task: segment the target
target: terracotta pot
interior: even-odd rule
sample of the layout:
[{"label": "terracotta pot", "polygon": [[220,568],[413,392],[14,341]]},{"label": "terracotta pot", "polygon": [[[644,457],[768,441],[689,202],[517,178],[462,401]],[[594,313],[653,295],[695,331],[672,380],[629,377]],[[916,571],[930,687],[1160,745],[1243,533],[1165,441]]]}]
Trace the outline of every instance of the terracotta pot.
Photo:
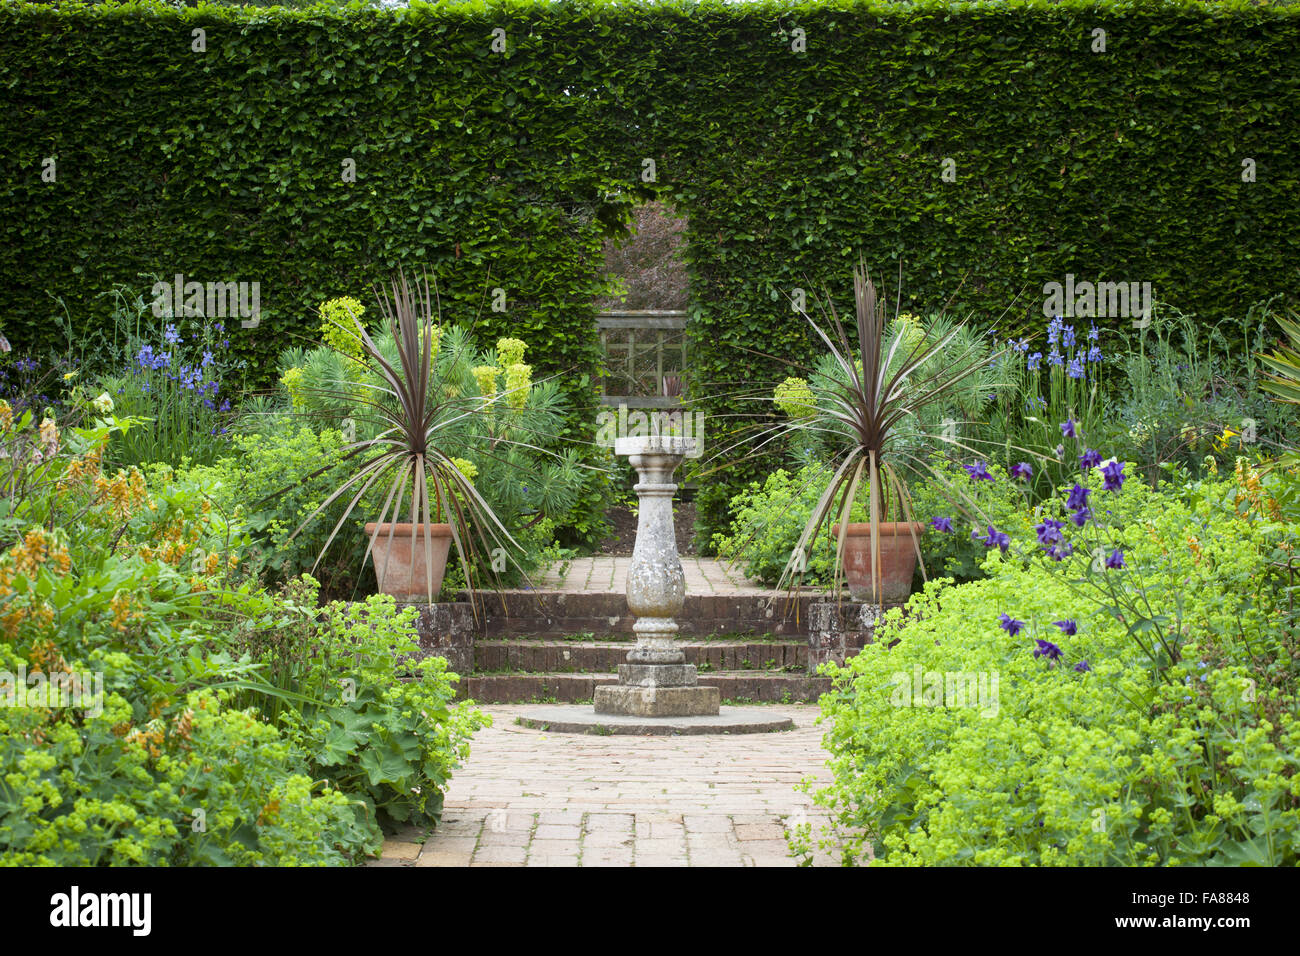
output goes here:
[{"label": "terracotta pot", "polygon": [[[424,524],[401,523],[365,524],[367,537],[379,529],[372,553],[377,580],[382,593],[392,595],[400,601],[415,603],[428,603],[429,599],[426,578],[426,549]],[[437,600],[444,576],[452,539],[450,525],[443,523],[428,524],[432,564],[432,600]],[[392,532],[391,544],[389,538],[390,528]]]},{"label": "terracotta pot", "polygon": [[[881,576],[880,599],[884,604],[899,604],[906,601],[912,590],[912,583],[917,563],[917,555],[910,529],[915,532],[916,544],[920,542],[925,525],[918,522],[882,522],[879,527],[881,535],[879,566]],[[852,599],[859,602],[876,603],[872,577],[872,544],[870,523],[849,523],[845,537],[844,550],[841,559]],[[835,524],[831,532],[838,541],[839,525]]]}]

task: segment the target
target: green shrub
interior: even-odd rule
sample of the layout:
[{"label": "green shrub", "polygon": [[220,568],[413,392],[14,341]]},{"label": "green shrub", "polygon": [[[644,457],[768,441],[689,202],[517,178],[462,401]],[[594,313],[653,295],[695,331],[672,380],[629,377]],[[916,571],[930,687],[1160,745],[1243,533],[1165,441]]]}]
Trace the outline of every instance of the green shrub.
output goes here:
[{"label": "green shrub", "polygon": [[[739,563],[747,576],[771,587],[776,585],[791,562],[803,531],[830,476],[829,469],[813,463],[792,474],[782,469],[772,472],[761,485],[755,481],[733,498],[731,504],[732,521],[728,534],[714,534],[713,545],[719,558]],[[803,583],[813,585],[830,584],[834,562],[834,542],[827,533],[815,538],[806,560],[807,569],[802,578]],[[855,502],[852,519],[862,521],[865,511],[861,502]]]},{"label": "green shrub", "polygon": [[[331,603],[319,610],[316,605],[316,582],[308,577],[291,583],[266,618],[247,621],[237,638],[253,659],[268,666],[268,675],[280,689],[307,696],[311,702],[273,708],[288,736],[310,762],[313,777],[365,802],[372,821],[430,824],[440,817],[443,792],[454,767],[468,755],[468,737],[490,721],[468,704],[452,705],[454,679],[441,656],[410,660],[419,654],[414,624],[418,609],[408,605],[398,611],[392,596],[374,595],[357,604]],[[248,697],[265,708],[275,703],[274,696],[254,691]]]},{"label": "green shrub", "polygon": [[[1276,78],[1293,74],[1300,27],[1290,6],[1234,2],[1076,5],[1034,0],[1018,4],[778,3],[546,4],[430,4],[383,11],[6,3],[0,25],[1,155],[30,157],[0,202],[0,269],[8,308],[3,331],[18,348],[53,344],[46,290],[70,303],[79,340],[104,324],[85,276],[132,281],[142,268],[183,271],[197,280],[261,280],[262,320],[234,343],[258,384],[267,385],[284,342],[316,332],[319,302],[363,287],[394,262],[429,261],[442,279],[443,301],[473,309],[492,286],[507,292],[504,311],[484,311],[487,337],[520,336],[539,356],[538,377],[562,372],[573,439],[594,405],[599,342],[590,306],[606,285],[598,272],[602,234],[625,223],[636,200],[658,193],[688,221],[683,257],[691,277],[690,392],[714,422],[736,413],[734,394],[760,380],[774,385],[814,347],[789,303],[796,290],[846,292],[847,266],[860,254],[888,276],[903,249],[909,309],[952,301],[957,315],[1038,312],[1041,285],[1067,275],[1151,281],[1162,298],[1207,315],[1293,287],[1296,170],[1280,158],[1295,153],[1296,125],[1286,122]],[[711,534],[752,470],[739,467],[701,490],[700,513]],[[198,26],[223,39],[222,56],[157,57],[156,52]],[[1257,143],[1257,182],[1235,165],[1240,143]],[[512,38],[504,55],[484,43],[485,16]],[[132,148],[123,149],[120,112],[101,105],[131,102]],[[1209,63],[1234,98],[1201,95]],[[231,118],[219,135],[199,136],[213,114]],[[1092,29],[1105,29],[1111,53],[1092,53]],[[52,185],[41,176],[47,155],[66,173]],[[656,158],[655,183],[642,181],[644,158]],[[1145,105],[1140,129],[1129,125],[1135,100]],[[344,160],[356,160],[356,182],[340,175]],[[958,183],[942,181],[950,159]],[[63,156],[49,144],[78,144]]]},{"label": "green shrub", "polygon": [[[971,483],[962,469],[937,463],[945,482],[956,485],[969,501],[963,505],[965,518],[951,504],[952,496],[938,479],[923,479],[910,485],[915,519],[928,525],[919,542],[926,575],[969,580],[983,575],[980,567],[987,549],[968,534],[974,527],[983,537],[987,523],[1020,536],[1032,536],[1031,523],[1026,514],[1024,493],[1006,481]],[[713,545],[720,558],[739,563],[746,575],[770,587],[777,586],[829,476],[829,469],[814,463],[793,474],[778,468],[760,485],[756,482],[731,500],[732,518],[728,533],[714,535]],[[834,538],[826,532],[815,538],[801,583],[808,585],[829,585],[833,572]],[[956,530],[943,534],[929,525],[933,518],[950,517]],[[867,505],[860,495],[851,515],[853,521],[867,521]],[[1005,471],[993,465],[989,473],[1004,479]],[[919,588],[925,577],[918,565],[916,583]]]},{"label": "green shrub", "polygon": [[220,512],[239,516],[249,535],[248,557],[271,585],[281,584],[304,573],[313,573],[329,596],[348,597],[373,590],[372,575],[363,575],[362,562],[366,547],[361,518],[346,523],[318,568],[314,566],[347,501],[337,501],[299,535],[293,533],[338,487],[343,469],[341,458],[346,439],[338,429],[313,427],[283,415],[262,423],[256,432],[236,434],[231,443],[233,453],[210,466],[189,469],[186,479],[200,484]]},{"label": "green shrub", "polygon": [[[0,863],[28,865],[341,864],[375,852],[381,841],[380,819],[428,823],[437,819],[445,783],[481,719],[471,707],[448,707],[452,692],[444,661],[403,662],[414,651],[410,615],[397,616],[390,600],[316,609],[314,584],[306,606],[264,593],[239,570],[245,538],[236,518],[214,509],[201,481],[155,468],[151,484],[137,468],[106,475],[100,465],[104,448],[123,424],[107,419],[88,429],[34,421],[0,402],[0,441],[7,464],[0,537]],[[296,650],[301,667],[284,666],[284,649],[305,617],[311,628]],[[356,694],[341,695],[341,676],[351,678]]]},{"label": "green shrub", "polygon": [[[875,642],[834,674],[834,691],[822,698],[834,782],[816,797],[836,814],[834,844],[848,862],[874,857],[883,864],[1080,865],[1291,864],[1300,857],[1300,722],[1296,718],[1297,643],[1284,589],[1292,583],[1276,559],[1294,546],[1278,519],[1281,499],[1262,488],[1250,496],[1250,471],[1236,481],[1213,480],[1155,492],[1133,480],[1103,502],[1112,513],[1105,529],[1080,532],[1073,559],[1057,563],[1029,545],[991,552],[984,565],[989,578],[960,585],[934,581],[901,612],[891,611]],[[930,675],[997,675],[980,707],[923,695]],[[1123,552],[1124,567],[1095,570],[1088,535],[1094,531]],[[1056,622],[1072,621],[1078,632],[1069,636]],[[1001,624],[1003,614],[1024,628]]]}]

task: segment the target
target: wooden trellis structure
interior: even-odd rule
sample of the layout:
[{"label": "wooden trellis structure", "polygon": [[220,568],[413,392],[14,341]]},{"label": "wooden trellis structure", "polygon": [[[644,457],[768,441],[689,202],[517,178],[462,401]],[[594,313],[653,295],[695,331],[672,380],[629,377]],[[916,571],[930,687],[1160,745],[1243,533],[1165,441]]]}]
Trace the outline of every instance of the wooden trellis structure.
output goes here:
[{"label": "wooden trellis structure", "polygon": [[630,408],[676,408],[681,406],[680,397],[666,397],[662,389],[665,376],[681,376],[686,368],[687,351],[685,329],[687,313],[683,311],[656,310],[597,313],[597,326],[609,376],[603,379],[601,403],[614,406],[625,405]]}]

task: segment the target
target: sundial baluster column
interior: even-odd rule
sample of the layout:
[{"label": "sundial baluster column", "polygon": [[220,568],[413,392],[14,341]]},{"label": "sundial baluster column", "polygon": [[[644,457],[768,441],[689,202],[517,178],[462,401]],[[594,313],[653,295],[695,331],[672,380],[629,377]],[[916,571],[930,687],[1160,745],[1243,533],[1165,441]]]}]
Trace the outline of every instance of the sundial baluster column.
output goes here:
[{"label": "sundial baluster column", "polygon": [[596,713],[671,717],[719,714],[720,689],[698,685],[695,665],[685,663],[685,656],[676,640],[678,626],[675,619],[685,604],[685,578],[677,550],[671,503],[677,488],[672,475],[685,456],[694,450],[695,439],[671,436],[650,436],[617,439],[615,451],[627,456],[641,479],[634,487],[639,500],[637,537],[627,580],[628,608],[637,618],[633,628],[638,640],[619,669],[619,684],[599,687],[594,695]]}]

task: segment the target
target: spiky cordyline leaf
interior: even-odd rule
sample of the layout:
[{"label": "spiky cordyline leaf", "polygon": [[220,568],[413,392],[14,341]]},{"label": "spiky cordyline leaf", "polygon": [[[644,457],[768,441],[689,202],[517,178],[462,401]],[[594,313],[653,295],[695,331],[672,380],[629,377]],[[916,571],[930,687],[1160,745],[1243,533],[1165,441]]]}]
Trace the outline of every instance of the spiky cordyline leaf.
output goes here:
[{"label": "spiky cordyline leaf", "polygon": [[436,321],[428,279],[411,283],[402,269],[386,288],[375,288],[380,312],[396,345],[397,363],[390,362],[355,316],[356,330],[363,347],[362,363],[382,384],[370,387],[374,397],[360,403],[380,429],[375,437],[351,444],[344,460],[376,451],[301,524],[294,535],[351,489],[356,490],[317,558],[317,567],[356,505],[381,478],[391,475],[384,503],[362,562],[369,559],[384,523],[389,525],[388,538],[391,544],[395,523],[409,492],[409,519],[412,524],[423,527],[423,544],[426,556],[426,590],[430,603],[437,597],[432,592],[432,524],[445,513],[473,603],[474,599],[473,557],[508,542],[515,549],[521,548],[472,484],[437,446],[440,436],[456,422],[476,410],[453,409],[430,390],[434,358],[433,344]]},{"label": "spiky cordyline leaf", "polygon": [[[848,448],[800,535],[798,548],[804,549],[833,511],[840,511],[839,532],[834,565],[834,593],[839,593],[841,558],[851,509],[865,476],[871,533],[872,576],[877,604],[880,598],[880,527],[893,509],[907,522],[916,556],[921,557],[906,486],[892,459],[924,465],[911,455],[895,453],[889,446],[892,430],[905,419],[916,416],[954,391],[957,385],[986,367],[992,358],[969,349],[946,369],[934,372],[913,383],[908,379],[957,338],[964,325],[955,325],[934,344],[921,339],[899,358],[905,341],[901,330],[896,328],[886,351],[886,314],[862,260],[854,270],[856,342],[850,343],[850,337],[827,295],[830,333],[803,312],[843,378],[839,382],[814,390],[821,427],[846,435]],[[809,427],[808,423],[790,423],[778,433],[789,433]],[[788,564],[780,584],[789,580],[792,570]]]}]

